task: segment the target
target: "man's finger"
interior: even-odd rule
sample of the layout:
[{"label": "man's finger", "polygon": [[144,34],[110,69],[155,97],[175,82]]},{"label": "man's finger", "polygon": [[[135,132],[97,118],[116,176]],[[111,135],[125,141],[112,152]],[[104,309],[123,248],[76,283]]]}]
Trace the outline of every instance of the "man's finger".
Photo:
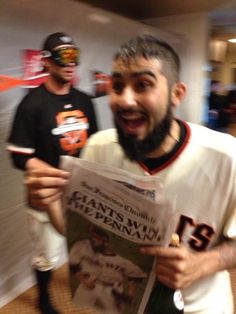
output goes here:
[{"label": "man's finger", "polygon": [[54,168],[48,168],[42,169],[35,168],[31,169],[28,169],[26,172],[26,176],[30,176],[39,178],[40,177],[59,177],[67,179],[70,177],[70,173],[66,171],[60,169]]},{"label": "man's finger", "polygon": [[24,181],[24,184],[30,188],[28,189],[39,188],[47,188],[49,189],[53,187],[59,187],[57,188],[63,187],[68,184],[68,179],[63,178],[59,177],[42,177],[37,178],[33,177],[26,177]]},{"label": "man's finger", "polygon": [[62,193],[62,191],[57,188],[49,188],[47,189],[31,189],[28,193],[28,194],[31,198],[38,199],[44,199],[53,197],[55,195],[61,195]]},{"label": "man's finger", "polygon": [[167,247],[151,246],[147,246],[145,247],[141,247],[140,250],[141,253],[146,255],[157,256],[161,258],[170,258],[168,257],[177,258],[180,254],[180,250],[179,248],[171,247],[165,248]]},{"label": "man's finger", "polygon": [[44,198],[30,195],[30,198],[28,195],[28,200],[27,202],[29,206],[35,209],[46,211],[48,210],[48,206],[54,202],[61,198],[62,193],[61,192],[48,196]]}]

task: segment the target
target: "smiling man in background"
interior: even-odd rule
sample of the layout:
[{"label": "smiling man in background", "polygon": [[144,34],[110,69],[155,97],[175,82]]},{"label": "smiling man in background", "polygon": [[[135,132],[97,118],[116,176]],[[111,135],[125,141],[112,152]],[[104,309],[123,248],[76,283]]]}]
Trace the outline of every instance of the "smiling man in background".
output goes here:
[{"label": "smiling man in background", "polygon": [[[49,73],[49,77],[46,83],[33,90],[25,96],[17,108],[9,138],[8,140],[9,144],[7,148],[11,155],[14,167],[24,170],[31,168],[31,164],[41,166],[47,164],[58,167],[60,155],[64,155],[79,156],[82,147],[84,146],[89,135],[97,131],[97,125],[93,105],[90,99],[86,94],[79,91],[72,86],[72,82],[79,62],[79,50],[76,46],[72,38],[66,33],[58,32],[49,35],[44,41],[42,49],[43,63],[45,70]],[[47,213],[40,212],[36,208],[29,210],[30,229],[34,243],[35,252],[32,260],[32,264],[35,271],[39,293],[38,306],[42,314],[54,314],[58,313],[51,304],[48,293],[48,289],[51,278],[51,270],[55,268],[59,260],[62,246],[64,240],[62,235],[58,233],[58,230],[63,233],[63,225],[57,226],[57,230],[51,224]],[[61,207],[59,201],[55,206],[56,209]]]}]

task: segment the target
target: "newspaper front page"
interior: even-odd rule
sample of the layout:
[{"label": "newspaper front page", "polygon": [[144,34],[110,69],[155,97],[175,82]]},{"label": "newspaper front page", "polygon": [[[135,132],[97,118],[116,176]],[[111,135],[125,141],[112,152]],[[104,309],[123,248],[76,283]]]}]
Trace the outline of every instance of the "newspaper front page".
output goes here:
[{"label": "newspaper front page", "polygon": [[94,310],[88,313],[111,314],[143,314],[155,280],[154,268],[155,264],[154,258],[140,253],[140,247],[147,245],[154,245],[167,246],[174,231],[177,218],[175,214],[175,206],[173,197],[167,200],[162,193],[162,184],[150,176],[137,176],[123,170],[67,156],[62,158],[61,168],[71,173],[70,181],[64,192],[63,201],[63,207],[65,211],[67,227],[67,240],[70,270],[70,281],[73,300],[78,308],[89,308]]}]

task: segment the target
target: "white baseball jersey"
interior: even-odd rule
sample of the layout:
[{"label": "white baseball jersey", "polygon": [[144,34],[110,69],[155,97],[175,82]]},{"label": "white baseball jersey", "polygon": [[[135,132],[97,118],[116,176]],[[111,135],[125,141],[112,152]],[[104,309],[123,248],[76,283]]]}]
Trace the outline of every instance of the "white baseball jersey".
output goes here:
[{"label": "white baseball jersey", "polygon": [[94,252],[94,251],[89,240],[85,239],[77,242],[73,245],[69,255],[70,263],[73,264],[80,264],[81,270],[82,272],[94,275],[98,281],[102,282],[109,285],[119,285],[123,283],[125,277],[132,279],[133,278],[139,279],[147,277],[146,275],[139,267],[134,264],[129,260],[122,257],[114,253],[105,254]]},{"label": "white baseball jersey", "polygon": [[106,254],[99,253],[94,251],[89,240],[85,239],[76,242],[71,248],[69,256],[70,264],[79,264],[81,272],[90,276],[94,281],[94,286],[91,290],[82,284],[79,284],[74,293],[73,302],[79,307],[90,307],[95,308],[97,313],[98,309],[95,302],[99,302],[103,309],[102,314],[121,314],[123,306],[117,306],[116,296],[112,292],[113,288],[119,293],[123,292],[123,287],[125,278],[134,279],[141,279],[146,277],[146,275],[140,268],[130,261],[114,253],[110,252]]},{"label": "white baseball jersey", "polygon": [[[223,236],[236,240],[236,139],[230,135],[216,132],[199,125],[185,123],[187,134],[184,142],[173,157],[151,173],[142,163],[132,162],[126,157],[118,142],[115,128],[98,132],[90,138],[82,153],[82,158],[88,160],[105,164],[129,171],[135,174],[144,176],[153,175],[163,183],[166,196],[171,195],[176,197],[176,207],[180,214],[180,218],[177,229],[183,243],[194,251],[201,251],[208,250],[221,242]],[[185,303],[185,313],[232,314],[233,310],[225,304],[231,304],[232,299],[229,275],[227,271],[222,271],[197,281],[190,287],[182,291]]]},{"label": "white baseball jersey", "polygon": [[80,266],[81,271],[85,273],[94,275],[96,278],[96,275],[99,271],[98,263],[97,262],[97,258],[93,249],[91,246],[90,242],[88,239],[84,239],[86,240],[77,241],[72,247],[69,254],[69,260],[71,265],[79,264]]}]

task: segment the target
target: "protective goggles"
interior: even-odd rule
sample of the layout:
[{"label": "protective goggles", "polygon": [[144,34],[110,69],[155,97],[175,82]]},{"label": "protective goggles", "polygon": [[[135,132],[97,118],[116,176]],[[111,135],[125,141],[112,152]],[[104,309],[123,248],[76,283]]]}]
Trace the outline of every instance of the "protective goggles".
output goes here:
[{"label": "protective goggles", "polygon": [[79,58],[80,52],[78,48],[71,46],[73,47],[62,47],[50,52],[50,56],[56,64],[62,67],[65,67],[70,65],[73,64],[77,66],[79,63]]}]

